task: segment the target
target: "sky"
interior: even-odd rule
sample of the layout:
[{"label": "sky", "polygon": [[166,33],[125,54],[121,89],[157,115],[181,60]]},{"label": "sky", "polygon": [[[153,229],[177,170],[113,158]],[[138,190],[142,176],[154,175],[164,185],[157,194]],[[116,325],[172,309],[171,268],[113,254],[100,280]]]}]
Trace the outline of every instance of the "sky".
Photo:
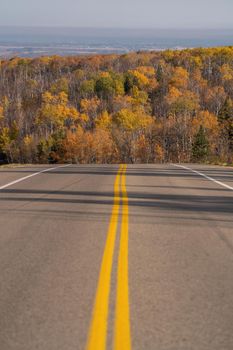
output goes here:
[{"label": "sky", "polygon": [[133,28],[228,28],[233,29],[233,0],[0,0],[0,26],[43,26],[68,27]]}]

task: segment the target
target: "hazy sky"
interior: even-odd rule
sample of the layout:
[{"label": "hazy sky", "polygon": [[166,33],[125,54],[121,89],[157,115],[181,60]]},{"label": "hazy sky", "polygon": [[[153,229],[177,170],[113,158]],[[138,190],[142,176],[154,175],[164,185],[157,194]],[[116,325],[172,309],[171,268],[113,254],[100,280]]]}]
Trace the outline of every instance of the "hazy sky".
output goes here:
[{"label": "hazy sky", "polygon": [[233,28],[233,0],[0,0],[0,25],[41,26],[60,26],[95,27],[130,27],[139,28],[143,27],[150,28],[182,28],[186,27],[195,28],[199,27],[204,28]]}]

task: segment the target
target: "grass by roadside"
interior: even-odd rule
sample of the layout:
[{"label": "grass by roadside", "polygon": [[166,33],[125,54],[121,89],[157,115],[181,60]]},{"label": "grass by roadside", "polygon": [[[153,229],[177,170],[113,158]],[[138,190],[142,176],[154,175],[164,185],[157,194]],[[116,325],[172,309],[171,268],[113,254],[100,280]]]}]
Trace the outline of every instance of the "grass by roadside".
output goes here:
[{"label": "grass by roadside", "polygon": [[24,167],[32,166],[34,165],[35,167],[35,164],[21,164],[14,163],[10,164],[6,164],[0,165],[0,169],[5,168],[9,168]]},{"label": "grass by roadside", "polygon": [[[0,169],[5,168],[14,168],[27,167],[40,165],[42,164],[34,163],[21,164],[15,163],[11,163],[13,164],[0,164]],[[233,167],[233,163],[219,162],[204,162],[202,163],[197,163],[195,164],[204,165],[213,165],[227,167]],[[52,165],[50,164],[45,164],[48,165]]]},{"label": "grass by roadside", "polygon": [[233,167],[233,163],[219,162],[210,162],[205,164],[211,165],[215,165],[227,167]]}]

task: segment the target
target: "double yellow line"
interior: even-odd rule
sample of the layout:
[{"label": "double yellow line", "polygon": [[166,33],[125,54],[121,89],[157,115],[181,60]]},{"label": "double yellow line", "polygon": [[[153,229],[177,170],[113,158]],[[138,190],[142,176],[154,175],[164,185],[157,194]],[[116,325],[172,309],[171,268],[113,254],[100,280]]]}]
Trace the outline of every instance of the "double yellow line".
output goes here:
[{"label": "double yellow line", "polygon": [[129,296],[128,285],[128,201],[126,185],[126,165],[121,165],[116,176],[114,187],[114,201],[109,228],[100,271],[91,324],[87,344],[86,350],[105,350],[107,337],[109,308],[109,300],[111,280],[113,260],[120,208],[120,202],[122,198],[122,207],[121,230],[119,252],[118,256],[117,277],[116,303],[113,348],[115,350],[131,350],[130,327]]}]

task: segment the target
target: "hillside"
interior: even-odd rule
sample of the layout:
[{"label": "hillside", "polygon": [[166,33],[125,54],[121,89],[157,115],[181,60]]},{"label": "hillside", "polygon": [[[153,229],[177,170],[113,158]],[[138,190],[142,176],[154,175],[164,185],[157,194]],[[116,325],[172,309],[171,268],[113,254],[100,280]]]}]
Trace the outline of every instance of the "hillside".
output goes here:
[{"label": "hillside", "polygon": [[108,163],[125,162],[129,163],[170,162],[233,162],[233,47],[220,48],[154,52],[142,52],[119,55],[109,55],[86,57],[42,57],[34,59],[26,59],[16,58],[0,61],[0,161],[26,163],[41,162]]}]

